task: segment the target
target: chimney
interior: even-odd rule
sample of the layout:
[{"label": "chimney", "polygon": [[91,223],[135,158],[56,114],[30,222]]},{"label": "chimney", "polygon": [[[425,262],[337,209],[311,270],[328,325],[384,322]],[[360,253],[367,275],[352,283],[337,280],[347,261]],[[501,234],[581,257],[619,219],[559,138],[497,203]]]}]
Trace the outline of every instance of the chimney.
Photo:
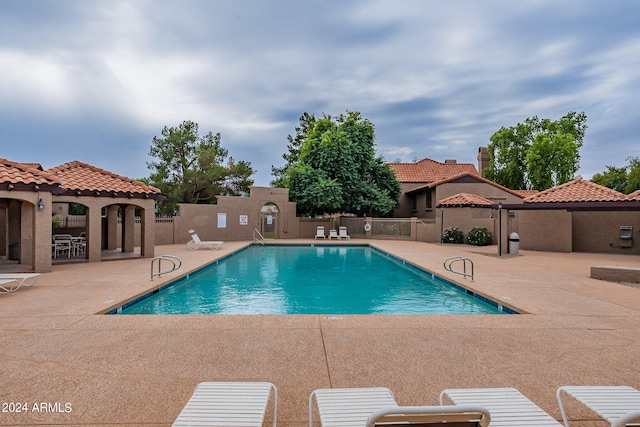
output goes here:
[{"label": "chimney", "polygon": [[490,160],[490,156],[488,152],[488,148],[486,147],[479,147],[477,159],[478,161],[478,170],[480,174],[480,175],[484,177],[484,170],[489,167]]},{"label": "chimney", "polygon": [[453,159],[446,159],[444,163],[447,164],[457,164],[457,160]]}]

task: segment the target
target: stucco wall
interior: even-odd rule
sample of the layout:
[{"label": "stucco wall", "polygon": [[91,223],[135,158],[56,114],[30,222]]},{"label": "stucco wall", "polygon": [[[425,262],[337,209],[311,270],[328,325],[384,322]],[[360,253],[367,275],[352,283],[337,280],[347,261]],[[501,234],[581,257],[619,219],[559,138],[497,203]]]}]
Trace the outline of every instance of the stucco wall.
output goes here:
[{"label": "stucco wall", "polygon": [[572,252],[572,217],[571,213],[564,210],[524,210],[518,212],[518,231],[520,239],[520,249],[544,251],[557,252]]},{"label": "stucco wall", "polygon": [[[629,254],[640,254],[640,213],[636,211],[614,211],[610,212],[582,211],[573,212],[572,224],[573,226],[573,252],[595,252]],[[620,226],[633,226],[632,248],[620,247]]]}]

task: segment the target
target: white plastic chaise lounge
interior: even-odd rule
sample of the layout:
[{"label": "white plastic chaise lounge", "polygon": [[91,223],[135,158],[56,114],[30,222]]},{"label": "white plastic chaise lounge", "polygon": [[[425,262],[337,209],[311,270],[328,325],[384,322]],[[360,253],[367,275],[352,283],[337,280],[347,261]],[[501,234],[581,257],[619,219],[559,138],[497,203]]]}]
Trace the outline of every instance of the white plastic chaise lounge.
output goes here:
[{"label": "white plastic chaise lounge", "polygon": [[410,425],[423,426],[484,427],[489,425],[491,418],[488,410],[480,406],[462,405],[449,405],[445,406],[401,406],[385,408],[374,412],[368,419],[366,423],[366,427],[412,426]]},{"label": "white plastic chaise lounge", "polygon": [[316,230],[316,234],[314,238],[316,239],[320,238],[325,239],[326,237],[324,233],[324,226],[318,226]]},{"label": "white plastic chaise lounge", "polygon": [[204,382],[197,385],[193,394],[173,424],[173,427],[198,426],[217,426],[262,427],[271,392],[273,392],[273,426],[275,427],[277,416],[277,390],[274,384],[267,382]]},{"label": "white plastic chaise lounge", "polygon": [[192,229],[188,231],[192,238],[187,244],[188,248],[191,250],[196,250],[202,248],[206,248],[214,250],[219,248],[224,242],[220,241],[202,241],[194,230]]},{"label": "white plastic chaise lounge", "polygon": [[331,229],[330,231],[329,229],[329,235],[328,237],[330,241],[332,238],[339,239],[339,237],[337,231],[335,229]]},{"label": "white plastic chaise lounge", "polygon": [[22,287],[29,287],[34,285],[36,279],[31,283],[26,282],[32,278],[37,278],[41,273],[4,273],[0,275],[0,294],[5,294],[17,291],[19,289]]},{"label": "white plastic chaise lounge", "polygon": [[565,426],[569,427],[568,419],[562,398],[564,393],[574,399],[594,412],[603,419],[610,423],[611,427],[622,427],[628,425],[640,425],[640,391],[630,386],[563,386],[558,388],[556,395],[558,401]]},{"label": "white plastic chaise lounge", "polygon": [[322,427],[340,426],[341,427],[356,426],[360,427],[364,426],[368,418],[376,411],[386,408],[398,406],[390,389],[383,387],[372,387],[370,388],[343,388],[321,389],[314,390],[309,396],[309,426],[313,427],[313,400],[315,400]]},{"label": "white plastic chaise lounge", "polygon": [[508,427],[525,426],[535,426],[562,427],[562,425],[541,408],[525,396],[518,390],[514,388],[471,388],[467,389],[448,389],[441,392],[440,397],[440,404],[445,406],[445,398],[458,405],[479,405],[487,409],[491,415],[491,427],[502,426]]},{"label": "white plastic chaise lounge", "polygon": [[350,236],[347,233],[347,227],[343,226],[340,226],[339,229],[339,239],[345,238],[344,239],[350,240]]}]

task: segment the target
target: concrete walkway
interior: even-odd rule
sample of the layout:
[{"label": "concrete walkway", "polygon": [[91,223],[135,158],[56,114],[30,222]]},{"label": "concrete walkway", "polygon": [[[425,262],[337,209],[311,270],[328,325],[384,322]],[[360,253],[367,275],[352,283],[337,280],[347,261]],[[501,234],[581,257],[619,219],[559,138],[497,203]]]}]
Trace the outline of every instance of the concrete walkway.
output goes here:
[{"label": "concrete walkway", "polygon": [[[565,254],[521,251],[521,256],[497,258],[495,246],[483,248],[396,241],[364,241],[527,313],[522,315],[350,316],[297,315],[293,316],[106,316],[99,313],[245,245],[250,242],[228,242],[219,250],[188,251],[185,245],[156,247],[156,254],[175,254],[185,261],[181,270],[150,281],[150,259],[140,259],[54,266],[51,273],[43,274],[34,286],[0,298],[0,425],[129,426],[170,426],[190,396],[196,384],[203,381],[272,381],[279,391],[278,426],[308,426],[308,396],[314,388],[388,386],[402,405],[436,404],[440,390],[457,387],[516,387],[557,419],[561,419],[554,392],[560,385],[628,385],[640,388],[640,289],[588,278],[591,266],[610,265],[640,267],[640,257],[593,254]],[[443,271],[442,261],[453,254],[472,258],[477,276],[473,282]],[[567,407],[573,426],[602,426],[595,415],[572,404]]]}]

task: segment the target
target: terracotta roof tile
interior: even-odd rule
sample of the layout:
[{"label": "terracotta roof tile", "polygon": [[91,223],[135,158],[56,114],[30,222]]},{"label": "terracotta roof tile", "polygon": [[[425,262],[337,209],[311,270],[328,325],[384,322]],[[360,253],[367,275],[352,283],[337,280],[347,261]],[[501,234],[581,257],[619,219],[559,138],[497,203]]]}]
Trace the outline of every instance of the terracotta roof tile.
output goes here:
[{"label": "terracotta roof tile", "polygon": [[519,195],[523,199],[534,195],[539,193],[539,190],[513,190],[513,192]]},{"label": "terracotta roof tile", "polygon": [[141,194],[159,194],[160,190],[142,182],[130,179],[78,161],[74,161],[46,170],[50,173],[53,174],[59,178],[63,188],[74,191],[111,192]]},{"label": "terracotta roof tile", "polygon": [[14,162],[1,158],[0,159],[0,183],[14,184],[55,185],[59,183],[59,179],[55,176],[34,167],[34,164],[27,164]]},{"label": "terracotta roof tile", "polygon": [[437,206],[452,207],[471,207],[475,206],[482,207],[490,207],[493,203],[492,201],[477,195],[473,194],[463,193],[459,193],[444,199],[439,202]]},{"label": "terracotta roof tile", "polygon": [[473,164],[463,163],[442,163],[426,158],[418,162],[412,163],[388,163],[389,167],[394,171],[399,182],[403,183],[414,182],[418,182],[429,183],[442,180],[450,176],[459,174],[463,172],[478,174],[477,170]]},{"label": "terracotta roof tile", "polygon": [[524,203],[555,203],[578,202],[593,202],[618,201],[625,200],[624,194],[584,179],[577,179],[572,181],[535,194],[524,199]]},{"label": "terracotta roof tile", "polygon": [[625,200],[638,201],[640,201],[640,190],[636,190],[636,191],[631,193],[626,196]]},{"label": "terracotta roof tile", "polygon": [[507,192],[519,197],[522,198],[522,196],[516,191],[510,189],[494,182],[488,179],[483,177],[476,173],[463,172],[455,175],[452,175],[441,180],[430,183],[428,187],[436,187],[436,186],[461,179],[465,177],[472,177],[474,180],[486,183]]}]

